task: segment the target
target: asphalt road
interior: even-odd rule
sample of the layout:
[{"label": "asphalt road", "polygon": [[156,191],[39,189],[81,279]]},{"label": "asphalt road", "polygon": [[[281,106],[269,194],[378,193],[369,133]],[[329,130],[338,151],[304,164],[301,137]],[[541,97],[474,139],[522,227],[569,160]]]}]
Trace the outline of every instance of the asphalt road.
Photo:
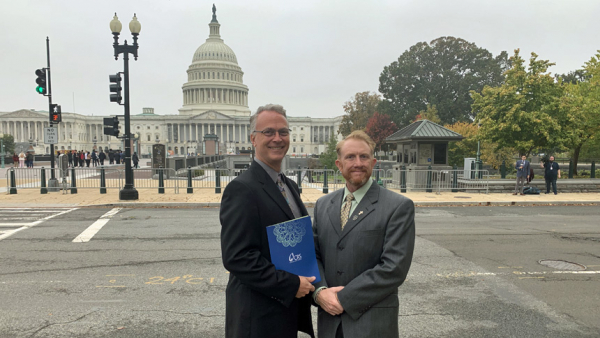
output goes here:
[{"label": "asphalt road", "polygon": [[[80,209],[0,209],[0,337],[224,337],[224,292],[228,276],[220,259],[218,208],[194,209],[121,209],[84,208]],[[402,337],[596,337],[600,336],[600,242],[599,210],[595,207],[517,207],[421,208],[417,210],[417,245],[412,267],[407,280],[400,288],[400,331]],[[568,271],[539,264],[542,259],[563,260],[587,266],[586,273]]]}]

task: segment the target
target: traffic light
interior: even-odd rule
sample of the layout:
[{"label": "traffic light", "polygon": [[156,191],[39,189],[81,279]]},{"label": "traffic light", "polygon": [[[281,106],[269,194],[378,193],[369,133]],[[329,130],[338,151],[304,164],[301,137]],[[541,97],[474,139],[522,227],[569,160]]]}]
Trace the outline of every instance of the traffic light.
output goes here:
[{"label": "traffic light", "polygon": [[46,75],[46,71],[43,67],[42,69],[37,69],[35,73],[37,76],[36,83],[39,85],[35,88],[37,93],[45,95],[47,92]]},{"label": "traffic light", "polygon": [[110,85],[110,102],[116,102],[119,104],[121,104],[122,97],[121,93],[122,89],[121,82],[122,79],[120,73],[118,73],[114,75],[109,75]]},{"label": "traffic light", "polygon": [[120,136],[119,135],[119,120],[117,116],[113,117],[113,135],[116,137]]},{"label": "traffic light", "polygon": [[53,123],[58,123],[62,121],[61,114],[61,106],[57,104],[51,104],[50,118],[50,122]]}]

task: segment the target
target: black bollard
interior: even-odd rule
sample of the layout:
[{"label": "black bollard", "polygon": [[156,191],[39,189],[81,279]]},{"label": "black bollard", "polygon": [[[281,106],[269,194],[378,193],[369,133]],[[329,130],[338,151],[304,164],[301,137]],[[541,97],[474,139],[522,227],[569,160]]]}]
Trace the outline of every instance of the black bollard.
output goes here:
[{"label": "black bollard", "polygon": [[327,170],[327,166],[324,166],[324,175],[323,192],[324,194],[328,194],[328,179]]},{"label": "black bollard", "polygon": [[453,167],[452,184],[452,192],[458,192],[457,186],[458,188],[457,179],[458,174],[457,170],[457,166],[455,164]]},{"label": "black bollard", "polygon": [[221,193],[221,188],[220,175],[219,166],[217,166],[215,170],[216,183],[215,192],[216,194]]},{"label": "black bollard", "polygon": [[9,194],[17,194],[16,183],[15,172],[14,168],[11,168],[10,171],[10,187]]},{"label": "black bollard", "polygon": [[75,168],[71,168],[71,194],[77,194],[76,181],[76,173]]},{"label": "black bollard", "polygon": [[158,192],[159,194],[163,194],[165,193],[164,182],[164,169],[161,167],[159,167],[159,185]]},{"label": "black bollard", "polygon": [[591,173],[590,178],[596,178],[595,171],[596,171],[595,166],[595,161],[592,161],[591,164]]},{"label": "black bollard", "polygon": [[501,165],[500,168],[501,178],[504,179],[506,178],[506,165],[505,160],[503,160]]},{"label": "black bollard", "polygon": [[299,166],[298,165],[297,182],[297,183],[300,195],[302,193],[301,178],[301,167]]},{"label": "black bollard", "polygon": [[42,167],[41,170],[41,186],[40,193],[43,194],[47,194],[48,192],[48,190],[46,186],[46,171],[44,167]]},{"label": "black bollard", "polygon": [[187,176],[188,180],[187,193],[189,194],[193,193],[192,180],[192,171],[191,167],[188,166],[188,171]]},{"label": "black bollard", "polygon": [[400,183],[401,191],[402,193],[406,193],[407,189],[406,188],[406,166],[404,165],[401,166],[400,179]]},{"label": "black bollard", "polygon": [[106,194],[107,191],[106,186],[105,172],[105,168],[102,166],[100,170],[101,170],[100,185],[100,193],[102,194]]},{"label": "black bollard", "polygon": [[428,166],[427,177],[427,181],[426,192],[432,192],[432,169],[431,165]]}]

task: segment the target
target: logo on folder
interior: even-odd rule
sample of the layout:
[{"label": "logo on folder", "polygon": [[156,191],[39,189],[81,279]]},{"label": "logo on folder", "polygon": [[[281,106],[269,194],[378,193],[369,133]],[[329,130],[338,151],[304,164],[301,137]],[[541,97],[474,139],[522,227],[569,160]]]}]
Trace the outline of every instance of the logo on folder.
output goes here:
[{"label": "logo on folder", "polygon": [[294,247],[301,242],[303,237],[306,233],[305,227],[300,224],[296,222],[289,222],[291,223],[280,224],[276,225],[273,230],[273,234],[275,235],[277,242],[282,244],[285,247]]}]

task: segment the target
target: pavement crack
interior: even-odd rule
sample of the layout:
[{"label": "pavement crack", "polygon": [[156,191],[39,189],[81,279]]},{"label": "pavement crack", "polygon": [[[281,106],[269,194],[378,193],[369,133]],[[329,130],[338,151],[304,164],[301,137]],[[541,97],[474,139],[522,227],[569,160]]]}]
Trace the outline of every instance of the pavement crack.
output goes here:
[{"label": "pavement crack", "polygon": [[183,312],[171,310],[132,310],[130,311],[137,312],[162,312],[178,314],[185,315],[198,315],[202,317],[223,317],[226,315],[216,314],[213,315],[209,314],[205,314],[197,312]]},{"label": "pavement crack", "polygon": [[219,259],[221,258],[219,255],[214,257],[194,258],[185,259],[167,260],[156,261],[142,262],[137,262],[121,264],[115,264],[93,265],[81,267],[68,268],[58,269],[41,269],[28,271],[24,271],[4,273],[0,273],[0,276],[4,276],[24,274],[43,272],[73,271],[101,268],[127,267],[136,266],[143,266],[155,264],[183,262],[203,261]]},{"label": "pavement crack", "polygon": [[59,325],[70,324],[78,321],[94,313],[99,311],[100,310],[95,310],[91,312],[90,312],[79,317],[73,320],[69,321],[53,323],[50,323],[39,328],[30,335],[29,337],[33,337],[37,335],[40,332],[50,327],[55,325]]}]

